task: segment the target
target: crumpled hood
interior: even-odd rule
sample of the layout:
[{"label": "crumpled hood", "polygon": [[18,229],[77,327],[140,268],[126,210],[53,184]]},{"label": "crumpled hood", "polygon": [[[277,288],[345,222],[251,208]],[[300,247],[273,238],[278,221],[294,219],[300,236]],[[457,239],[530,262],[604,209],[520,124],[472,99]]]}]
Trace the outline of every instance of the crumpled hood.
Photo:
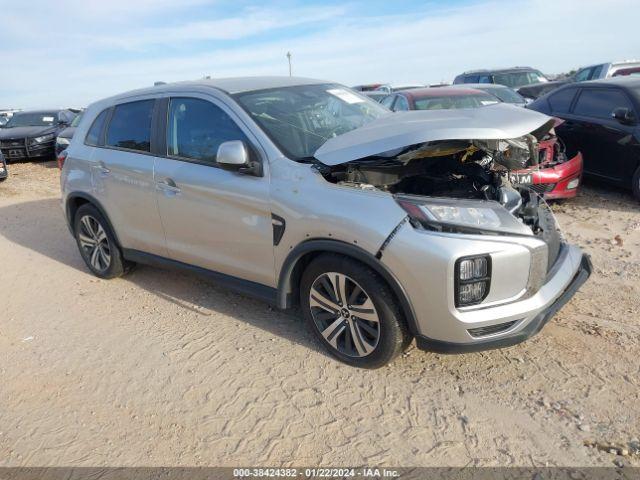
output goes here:
[{"label": "crumpled hood", "polygon": [[0,139],[4,140],[7,139],[23,139],[27,137],[35,137],[47,134],[56,132],[56,126],[26,126],[24,127],[20,127],[6,128],[0,129]]},{"label": "crumpled hood", "polygon": [[364,126],[328,140],[315,152],[314,157],[324,164],[332,166],[431,141],[450,140],[485,140],[514,139],[541,129],[545,134],[553,125],[553,119],[541,113],[506,104],[497,104],[490,106],[468,109],[411,111],[391,114],[375,120]]}]

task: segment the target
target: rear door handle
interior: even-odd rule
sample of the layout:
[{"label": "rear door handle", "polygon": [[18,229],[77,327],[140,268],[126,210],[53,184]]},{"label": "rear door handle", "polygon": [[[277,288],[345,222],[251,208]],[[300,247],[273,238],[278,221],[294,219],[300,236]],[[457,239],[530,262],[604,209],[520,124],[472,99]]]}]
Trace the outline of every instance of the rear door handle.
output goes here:
[{"label": "rear door handle", "polygon": [[163,180],[156,183],[158,189],[163,191],[167,194],[171,194],[176,195],[180,193],[181,189],[176,185],[175,181],[170,178],[167,178]]},{"label": "rear door handle", "polygon": [[110,173],[111,171],[110,169],[105,166],[103,162],[99,162],[98,164],[93,166],[93,168],[101,173],[101,174],[106,175]]}]

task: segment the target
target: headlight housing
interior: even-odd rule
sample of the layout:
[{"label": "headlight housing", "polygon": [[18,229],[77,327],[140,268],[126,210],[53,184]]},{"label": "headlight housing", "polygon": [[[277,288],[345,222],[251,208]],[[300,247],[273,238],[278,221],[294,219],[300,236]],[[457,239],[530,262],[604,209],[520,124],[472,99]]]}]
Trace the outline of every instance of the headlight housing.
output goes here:
[{"label": "headlight housing", "polygon": [[446,198],[403,196],[396,196],[397,203],[409,214],[411,219],[416,221],[428,228],[441,231],[450,231],[476,233],[506,233],[528,235],[532,234],[531,230],[508,211],[499,202],[484,200],[474,200]]},{"label": "headlight housing", "polygon": [[31,143],[37,144],[46,142],[54,139],[55,138],[55,134],[51,133],[52,134],[48,134],[37,137],[35,137],[31,139]]},{"label": "headlight housing", "polygon": [[491,259],[490,255],[480,255],[482,256],[464,257],[460,258],[456,261],[455,268],[455,303],[456,307],[462,307],[474,305],[481,303],[489,293],[491,278]]}]

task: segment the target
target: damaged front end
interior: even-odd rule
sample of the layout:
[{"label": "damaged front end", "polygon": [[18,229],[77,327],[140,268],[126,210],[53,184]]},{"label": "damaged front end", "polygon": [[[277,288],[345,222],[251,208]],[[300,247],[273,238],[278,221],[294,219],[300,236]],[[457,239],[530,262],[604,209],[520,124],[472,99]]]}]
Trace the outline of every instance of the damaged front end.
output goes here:
[{"label": "damaged front end", "polygon": [[537,235],[549,246],[549,263],[553,261],[560,247],[560,236],[551,212],[538,195],[526,187],[510,182],[510,172],[537,165],[539,160],[539,143],[553,127],[553,120],[544,117],[539,125],[531,131],[512,138],[435,139],[334,165],[323,165],[318,167],[326,180],[340,185],[363,189],[373,189],[389,192],[408,214],[415,227],[424,229],[447,232],[486,234]]}]

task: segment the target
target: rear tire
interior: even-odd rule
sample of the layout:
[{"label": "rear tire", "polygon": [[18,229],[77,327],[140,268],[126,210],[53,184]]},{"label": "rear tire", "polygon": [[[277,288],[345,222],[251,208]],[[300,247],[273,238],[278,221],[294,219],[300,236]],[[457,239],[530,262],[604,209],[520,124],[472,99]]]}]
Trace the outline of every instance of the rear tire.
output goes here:
[{"label": "rear tire", "polygon": [[633,194],[637,200],[640,200],[640,165],[636,170],[633,176],[632,183],[632,190]]},{"label": "rear tire", "polygon": [[74,235],[82,257],[90,271],[95,275],[104,279],[116,278],[128,272],[132,264],[125,261],[108,222],[96,207],[90,204],[83,204],[77,211],[74,218]]},{"label": "rear tire", "polygon": [[356,367],[374,369],[386,365],[402,352],[412,340],[397,301],[387,284],[371,269],[352,259],[338,254],[323,254],[312,261],[301,276],[300,301],[306,323],[329,353],[343,362]]}]

